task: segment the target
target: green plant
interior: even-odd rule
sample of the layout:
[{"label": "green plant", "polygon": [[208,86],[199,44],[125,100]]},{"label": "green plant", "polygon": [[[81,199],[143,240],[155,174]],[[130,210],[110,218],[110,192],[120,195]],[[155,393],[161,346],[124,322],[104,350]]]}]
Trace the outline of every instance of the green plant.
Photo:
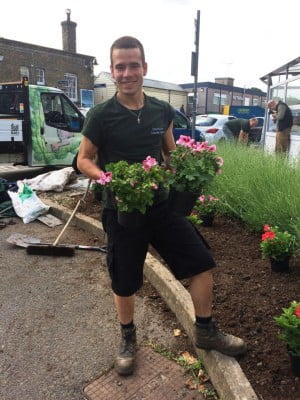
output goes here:
[{"label": "green plant", "polygon": [[244,146],[236,146],[224,141],[224,143],[218,143],[218,151],[226,161],[222,170],[222,174],[215,179],[210,187],[210,191],[222,199],[217,210],[222,214],[238,219],[244,223],[246,227],[257,232],[261,232],[262,221],[268,221],[272,224],[295,235],[297,248],[300,250],[300,204],[299,200],[300,194],[300,158],[289,159],[264,151],[262,147]]},{"label": "green plant", "polygon": [[284,341],[287,345],[289,350],[294,354],[300,356],[300,302],[292,301],[289,307],[282,309],[282,314],[278,317],[274,318],[277,324],[282,328],[282,333],[278,335],[280,339]]},{"label": "green plant", "polygon": [[209,146],[206,142],[194,142],[194,140],[187,136],[181,135],[179,140],[176,142],[177,146],[170,154],[170,166],[173,173],[170,174],[169,181],[170,185],[178,191],[183,192],[185,191],[190,192],[199,193],[212,182],[216,174],[220,174],[223,163],[223,158],[216,156],[216,146],[214,145]]},{"label": "green plant", "polygon": [[262,252],[262,256],[265,260],[265,258],[271,258],[279,261],[284,259],[289,256],[293,253],[295,243],[295,239],[293,235],[286,231],[280,231],[277,226],[273,227],[268,225],[264,225],[264,232],[261,237],[261,241],[260,245]]},{"label": "green plant", "polygon": [[110,176],[109,182],[105,182],[111,189],[115,197],[117,208],[121,211],[130,212],[137,210],[144,214],[148,206],[151,206],[153,203],[155,192],[161,184],[167,184],[166,181],[169,171],[167,171],[159,165],[157,163],[155,159],[149,156],[141,163],[137,163],[129,164],[125,161],[120,161],[116,163],[111,163],[105,166]]}]

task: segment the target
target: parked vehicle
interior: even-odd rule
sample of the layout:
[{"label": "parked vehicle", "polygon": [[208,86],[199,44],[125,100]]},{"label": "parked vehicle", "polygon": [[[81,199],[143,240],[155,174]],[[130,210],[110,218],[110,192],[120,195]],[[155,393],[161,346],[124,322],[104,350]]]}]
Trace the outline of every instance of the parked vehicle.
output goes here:
[{"label": "parked vehicle", "polygon": [[223,130],[223,127],[226,122],[233,119],[236,119],[236,117],[230,115],[214,114],[205,114],[196,116],[196,124],[197,128],[201,130],[204,135],[205,139],[208,143],[215,143],[226,140],[226,137]]},{"label": "parked vehicle", "polygon": [[64,165],[71,165],[82,138],[81,133],[84,117],[80,111],[60,89],[34,85],[28,85],[28,79],[24,78],[21,82],[0,83],[0,163],[16,163],[31,166]]},{"label": "parked vehicle", "polygon": [[253,117],[256,118],[258,121],[258,125],[250,130],[249,137],[249,142],[255,143],[259,143],[261,139],[262,131],[264,123],[265,118],[263,117]]},{"label": "parked vehicle", "polygon": [[[191,122],[187,116],[178,110],[176,108],[175,112],[176,111],[173,123],[174,125],[173,131],[173,135],[176,142],[179,139],[180,135],[192,136],[192,126]],[[201,142],[205,141],[205,137],[201,130],[200,131],[199,127],[195,126],[195,140]]]}]

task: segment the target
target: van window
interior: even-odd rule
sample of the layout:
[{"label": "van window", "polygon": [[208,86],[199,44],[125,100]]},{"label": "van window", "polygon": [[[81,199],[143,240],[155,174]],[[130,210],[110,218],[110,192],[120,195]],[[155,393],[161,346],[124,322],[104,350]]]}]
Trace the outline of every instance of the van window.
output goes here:
[{"label": "van window", "polygon": [[77,109],[71,102],[64,94],[56,93],[42,93],[41,96],[42,105],[46,124],[57,128],[67,130],[73,132],[80,132],[82,128],[83,124],[83,117]]},{"label": "van window", "polygon": [[15,115],[17,115],[24,112],[24,104],[23,97],[22,93],[18,93],[0,92],[0,116]]}]

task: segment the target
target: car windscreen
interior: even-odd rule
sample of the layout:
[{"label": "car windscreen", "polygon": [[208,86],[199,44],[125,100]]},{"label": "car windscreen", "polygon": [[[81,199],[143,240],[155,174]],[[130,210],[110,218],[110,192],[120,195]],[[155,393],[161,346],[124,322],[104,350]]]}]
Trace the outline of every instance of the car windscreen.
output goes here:
[{"label": "car windscreen", "polygon": [[214,125],[214,123],[218,120],[215,118],[211,117],[207,116],[207,117],[196,118],[196,125],[201,126],[210,126]]}]

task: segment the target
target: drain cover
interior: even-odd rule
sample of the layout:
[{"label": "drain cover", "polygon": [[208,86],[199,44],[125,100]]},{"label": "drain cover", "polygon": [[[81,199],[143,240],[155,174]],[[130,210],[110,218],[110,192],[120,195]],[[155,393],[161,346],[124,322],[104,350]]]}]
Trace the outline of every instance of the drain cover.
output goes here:
[{"label": "drain cover", "polygon": [[86,386],[84,389],[85,396],[90,400],[156,400],[160,399],[167,400],[198,400],[202,398],[200,394],[185,387],[185,383],[188,379],[182,367],[155,352],[150,347],[141,347],[138,351],[136,357],[136,368],[134,374],[128,377],[120,377],[114,369],[111,370]]}]

